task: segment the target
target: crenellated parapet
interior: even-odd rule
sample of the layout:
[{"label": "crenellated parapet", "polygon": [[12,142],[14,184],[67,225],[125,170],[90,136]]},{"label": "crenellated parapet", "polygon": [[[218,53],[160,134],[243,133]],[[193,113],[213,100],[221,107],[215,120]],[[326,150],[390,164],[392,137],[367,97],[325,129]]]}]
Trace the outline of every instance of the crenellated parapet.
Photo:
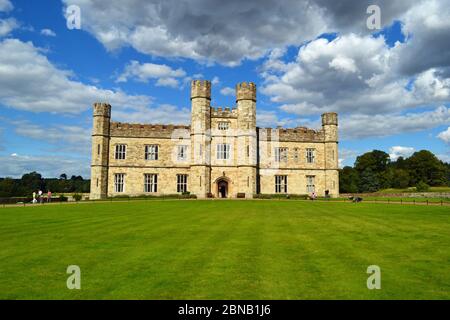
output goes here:
[{"label": "crenellated parapet", "polygon": [[258,128],[259,135],[259,139],[263,141],[276,141],[277,139],[281,142],[323,142],[325,138],[324,130],[315,130],[304,127],[299,127],[295,128],[291,128],[287,129],[283,128]]},{"label": "crenellated parapet", "polygon": [[338,117],[337,113],[331,112],[327,113],[322,114],[322,125],[333,125],[337,126],[338,124]]},{"label": "crenellated parapet", "polygon": [[93,117],[94,116],[100,116],[108,118],[112,117],[111,116],[111,105],[107,103],[94,103]]},{"label": "crenellated parapet", "polygon": [[205,98],[210,100],[211,98],[211,82],[206,80],[193,80],[191,83],[191,100],[195,98]]},{"label": "crenellated parapet", "polygon": [[179,130],[181,132],[184,130],[189,131],[191,126],[185,125],[176,125],[168,124],[170,125],[158,124],[135,124],[131,123],[111,122],[110,131],[112,137],[131,137],[154,138],[171,138],[175,130]]},{"label": "crenellated parapet", "polygon": [[236,101],[245,100],[251,100],[255,102],[256,102],[256,85],[252,82],[243,82],[236,85]]},{"label": "crenellated parapet", "polygon": [[224,118],[237,118],[238,115],[237,108],[233,107],[223,107],[225,108],[219,107],[211,107],[211,117]]}]

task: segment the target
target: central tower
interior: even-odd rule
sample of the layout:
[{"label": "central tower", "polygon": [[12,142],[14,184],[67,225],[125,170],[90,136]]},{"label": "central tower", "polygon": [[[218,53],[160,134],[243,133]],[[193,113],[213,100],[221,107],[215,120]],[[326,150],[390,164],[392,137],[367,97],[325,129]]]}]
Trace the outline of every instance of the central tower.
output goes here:
[{"label": "central tower", "polygon": [[191,146],[190,191],[195,194],[200,198],[205,198],[211,191],[211,161],[210,157],[211,147],[211,85],[210,81],[202,80],[194,80],[191,84]]}]

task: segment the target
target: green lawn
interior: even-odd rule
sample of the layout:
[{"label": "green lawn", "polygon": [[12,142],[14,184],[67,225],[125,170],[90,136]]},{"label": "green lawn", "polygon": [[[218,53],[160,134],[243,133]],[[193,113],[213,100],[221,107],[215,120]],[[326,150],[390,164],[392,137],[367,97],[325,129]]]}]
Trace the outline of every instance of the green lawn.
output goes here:
[{"label": "green lawn", "polygon": [[[450,207],[324,202],[289,201],[172,201],[168,200],[73,204],[28,207],[0,208],[0,298],[5,299],[142,299],[413,299],[450,299]],[[68,265],[80,265],[82,290],[67,290],[66,285],[66,269]],[[368,265],[378,265],[381,269],[382,290],[368,290],[366,286]]]}]

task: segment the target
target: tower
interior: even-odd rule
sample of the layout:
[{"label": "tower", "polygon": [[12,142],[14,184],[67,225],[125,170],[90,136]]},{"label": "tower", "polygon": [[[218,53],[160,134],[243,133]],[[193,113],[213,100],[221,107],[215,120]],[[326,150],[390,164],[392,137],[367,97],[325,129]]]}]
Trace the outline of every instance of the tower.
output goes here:
[{"label": "tower", "polygon": [[247,198],[251,198],[256,192],[256,164],[257,148],[256,125],[256,85],[251,82],[248,83],[244,82],[236,85],[236,99],[238,118],[237,123],[238,130],[237,131],[238,159],[237,163],[238,167],[238,174],[239,178],[238,185],[238,191],[241,193],[245,193]]},{"label": "tower", "polygon": [[191,151],[190,186],[191,192],[195,194],[200,198],[204,198],[207,194],[211,192],[211,174],[210,159],[211,137],[211,108],[210,104],[211,98],[211,82],[204,80],[194,80],[191,84]]},{"label": "tower", "polygon": [[323,113],[322,116],[322,126],[324,134],[325,152],[325,188],[329,191],[332,196],[338,196],[339,192],[339,180],[338,171],[339,167],[338,156],[338,118],[336,113]]},{"label": "tower", "polygon": [[92,143],[91,177],[90,199],[103,199],[107,197],[108,191],[108,161],[109,151],[110,129],[111,107],[108,103],[94,103],[93,120]]}]

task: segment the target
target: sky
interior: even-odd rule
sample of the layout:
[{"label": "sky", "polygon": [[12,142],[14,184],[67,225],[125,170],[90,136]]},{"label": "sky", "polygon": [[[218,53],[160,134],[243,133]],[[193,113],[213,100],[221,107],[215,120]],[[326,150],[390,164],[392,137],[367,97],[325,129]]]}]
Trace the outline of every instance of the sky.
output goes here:
[{"label": "sky", "polygon": [[[423,149],[430,150],[442,160],[450,163],[450,6],[447,0],[379,0],[308,1],[304,0],[229,0],[127,0],[39,0],[0,0],[0,177],[18,177],[30,171],[38,171],[46,177],[57,177],[61,174],[90,176],[90,139],[92,124],[92,103],[109,102],[112,106],[112,120],[124,122],[189,124],[190,115],[189,86],[192,79],[206,79],[212,81],[212,106],[235,106],[234,87],[238,82],[253,81],[258,87],[257,124],[261,127],[290,127],[305,126],[320,129],[320,115],[324,112],[339,112],[339,158],[341,166],[353,165],[356,156],[374,149],[383,150],[390,154],[392,160]],[[367,28],[367,8],[373,3],[381,9],[381,29],[375,30]],[[73,28],[74,17],[66,10],[74,5],[79,8],[80,28]]]}]

